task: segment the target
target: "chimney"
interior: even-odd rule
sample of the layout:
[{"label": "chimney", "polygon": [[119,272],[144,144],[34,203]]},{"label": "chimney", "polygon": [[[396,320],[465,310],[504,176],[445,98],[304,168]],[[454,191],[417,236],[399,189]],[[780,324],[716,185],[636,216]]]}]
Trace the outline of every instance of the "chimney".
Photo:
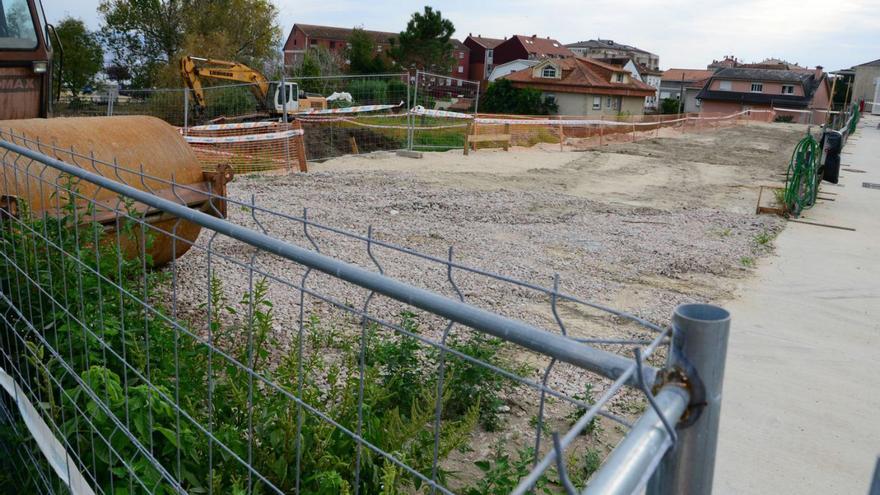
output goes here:
[{"label": "chimney", "polygon": [[535,35],[534,33],[532,36],[532,39],[536,39],[537,37],[536,33]]},{"label": "chimney", "polygon": [[823,73],[823,66],[819,65],[818,64],[815,68],[815,72],[814,74],[816,78],[817,79],[821,78],[821,77]]}]

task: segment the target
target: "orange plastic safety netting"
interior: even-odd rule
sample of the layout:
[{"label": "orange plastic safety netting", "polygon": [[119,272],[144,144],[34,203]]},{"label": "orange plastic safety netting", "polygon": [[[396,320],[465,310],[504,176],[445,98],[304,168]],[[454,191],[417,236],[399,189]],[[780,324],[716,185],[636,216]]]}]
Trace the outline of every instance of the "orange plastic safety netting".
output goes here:
[{"label": "orange plastic safety netting", "polygon": [[195,126],[180,130],[205,169],[214,169],[219,164],[226,164],[232,167],[236,173],[246,173],[273,170],[292,170],[307,171],[303,139],[303,131],[298,122],[289,123],[275,122],[249,122],[245,123],[219,124]]}]

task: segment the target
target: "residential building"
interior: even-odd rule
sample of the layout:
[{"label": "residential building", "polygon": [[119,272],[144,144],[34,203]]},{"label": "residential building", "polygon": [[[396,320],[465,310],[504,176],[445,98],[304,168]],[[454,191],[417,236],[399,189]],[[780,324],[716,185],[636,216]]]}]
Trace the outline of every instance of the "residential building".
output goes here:
[{"label": "residential building", "polygon": [[[721,69],[710,77],[696,97],[701,100],[700,111],[706,113],[733,113],[738,111],[754,109],[773,109],[782,115],[791,115],[796,122],[810,123],[820,123],[825,121],[830,100],[830,85],[822,67],[818,66],[811,71],[750,68],[741,67]],[[790,109],[795,111],[787,113],[782,109]],[[814,110],[810,113],[804,113],[803,110]]]},{"label": "residential building", "polygon": [[494,52],[494,64],[501,64],[519,59],[540,60],[548,58],[555,59],[574,57],[576,55],[556,40],[549,38],[542,38],[535,35],[530,36],[514,35],[495,47]]},{"label": "residential building", "polygon": [[731,55],[725,55],[722,60],[713,60],[708,66],[707,64],[707,69],[716,70],[718,69],[736,67],[742,63],[735,56]]},{"label": "residential building", "polygon": [[638,65],[629,57],[611,57],[607,58],[595,58],[595,60],[610,65],[620,66],[629,71],[636,80],[643,81]]},{"label": "residential building", "polygon": [[680,110],[684,113],[699,113],[701,110],[702,103],[698,96],[710,78],[700,79],[686,84],[684,90],[684,100]]},{"label": "residential building", "polygon": [[850,98],[849,102],[875,102],[873,108],[867,107],[867,111],[872,111],[872,113],[880,113],[880,59],[854,66],[847,70],[843,70],[836,72],[836,74],[851,78]]},{"label": "residential building", "polygon": [[637,64],[643,65],[653,70],[659,70],[659,56],[645,50],[629,45],[617,43],[612,40],[594,39],[596,40],[580,41],[576,43],[567,44],[566,47],[579,56],[589,58],[601,58],[624,57],[630,58]]},{"label": "residential building", "polygon": [[698,81],[707,79],[714,74],[714,70],[673,68],[664,72],[661,78],[659,98],[661,102],[665,98],[680,99],[685,88],[690,85]]},{"label": "residential building", "polygon": [[488,82],[492,82],[509,74],[535,65],[541,61],[538,60],[519,59],[495,66],[488,77]]},{"label": "residential building", "polygon": [[[301,64],[305,53],[309,49],[321,46],[338,55],[343,62],[347,64],[345,57],[347,51],[350,47],[349,41],[354,29],[337,27],[302,24],[294,24],[289,36],[284,45],[284,52],[285,66],[297,66]],[[470,49],[457,39],[450,39],[453,49],[453,63],[449,72],[442,75],[463,79],[468,79],[468,75],[470,60]],[[386,54],[395,43],[398,33],[364,30],[366,34],[370,36],[376,46],[377,54]]]},{"label": "residential building", "polygon": [[641,115],[644,111],[644,99],[654,93],[654,88],[638,80],[628,71],[621,66],[606,64],[596,60],[578,57],[547,58],[528,68],[510,74],[504,77],[511,81],[514,87],[539,89],[545,97],[554,100],[558,107],[558,113],[566,115],[588,115],[625,113]]},{"label": "residential building", "polygon": [[636,79],[645,83],[655,88],[655,93],[645,98],[645,110],[652,111],[657,108],[658,95],[663,71],[651,69],[644,65],[638,64],[632,59],[628,57],[614,57],[612,58],[597,58],[597,60],[610,65],[620,65],[633,74]]},{"label": "residential building", "polygon": [[[302,63],[304,55],[308,49],[322,46],[343,58],[349,46],[349,40],[354,29],[304,24],[294,24],[283,48],[284,56],[284,62],[286,66],[297,66]],[[399,33],[364,30],[373,40],[379,53],[387,53]]]},{"label": "residential building", "polygon": [[[453,46],[453,64],[451,70],[451,74],[453,78],[468,80],[469,78],[470,54],[470,50],[464,43],[457,39],[451,39],[450,41]],[[458,84],[459,86],[462,84],[459,80]]]},{"label": "residential building", "polygon": [[658,69],[651,69],[644,65],[638,64],[639,72],[643,82],[655,88],[655,93],[651,96],[646,97],[645,102],[646,109],[653,111],[657,110],[659,103],[659,96],[662,77],[664,72]]},{"label": "residential building", "polygon": [[[484,38],[480,35],[474,36],[470,34],[465,40],[464,45],[470,50],[469,65],[467,72],[469,80],[481,81],[482,84],[487,80],[495,65],[494,58],[494,49],[506,40],[504,39]],[[485,83],[480,86],[485,88]]]}]

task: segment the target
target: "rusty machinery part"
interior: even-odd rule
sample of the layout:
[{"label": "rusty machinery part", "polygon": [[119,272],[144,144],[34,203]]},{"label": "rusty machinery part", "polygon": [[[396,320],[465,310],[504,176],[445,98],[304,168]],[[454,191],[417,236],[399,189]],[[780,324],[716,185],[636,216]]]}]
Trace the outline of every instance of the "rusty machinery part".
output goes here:
[{"label": "rusty machinery part", "polygon": [[[160,119],[144,116],[121,116],[117,117],[89,117],[0,121],[0,130],[32,141],[27,145],[61,160],[173,201],[184,201],[189,207],[217,216],[226,216],[226,203],[218,198],[226,197],[226,184],[232,179],[232,168],[220,165],[215,172],[204,172],[195,155],[176,129]],[[53,184],[62,177],[56,170],[34,163],[26,177],[5,166],[0,184],[0,196],[6,204],[25,200],[31,212],[58,215],[58,200],[53,197],[54,189],[44,185]],[[200,227],[140,204],[136,204],[131,208],[147,218],[157,234],[149,251],[155,266],[160,266],[185,253],[198,236]],[[93,216],[84,214],[82,218],[86,222],[96,221],[111,229],[115,228],[118,210],[126,211],[116,195],[86,182],[77,184],[78,194],[107,207],[98,209]],[[126,249],[136,254],[137,245],[133,242]],[[173,244],[171,236],[162,232],[174,232],[178,240]],[[83,212],[87,202],[83,199]]]}]

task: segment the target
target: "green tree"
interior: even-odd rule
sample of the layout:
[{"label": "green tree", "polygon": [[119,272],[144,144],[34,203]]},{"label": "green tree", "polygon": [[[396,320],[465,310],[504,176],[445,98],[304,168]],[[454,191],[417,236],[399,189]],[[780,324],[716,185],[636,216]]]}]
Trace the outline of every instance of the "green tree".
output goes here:
[{"label": "green tree", "polygon": [[362,29],[355,27],[349,39],[350,48],[348,50],[349,72],[353,74],[375,74],[387,72],[389,69],[388,65],[383,54],[377,52],[377,46],[372,37]]},{"label": "green tree", "polygon": [[542,95],[541,91],[531,88],[514,88],[510,80],[500,79],[489,85],[480,103],[480,109],[487,112],[498,113],[528,115],[546,115],[559,111],[556,103]]},{"label": "green tree", "polygon": [[132,75],[132,85],[147,87],[159,84],[180,85],[177,69],[178,58],[183,54],[208,55],[212,57],[240,61],[252,66],[261,67],[273,57],[280,42],[281,32],[277,19],[277,9],[270,0],[102,0],[98,10],[103,18],[101,39],[113,58],[113,64],[127,68]]},{"label": "green tree", "polygon": [[397,64],[405,68],[413,68],[441,73],[447,73],[453,65],[453,48],[450,43],[450,39],[455,30],[453,23],[449,20],[443,18],[440,10],[436,11],[425,5],[423,13],[417,12],[413,13],[405,31],[401,32],[391,52],[391,56]]},{"label": "green tree", "polygon": [[674,98],[665,98],[661,100],[660,111],[663,114],[675,114],[679,113],[679,108],[680,104],[678,99]]},{"label": "green tree", "polygon": [[68,16],[59,23],[56,30],[64,50],[63,70],[59,77],[62,88],[69,90],[75,97],[87,85],[93,81],[94,77],[101,69],[103,65],[103,50],[94,33],[88,31],[83,21]]}]

